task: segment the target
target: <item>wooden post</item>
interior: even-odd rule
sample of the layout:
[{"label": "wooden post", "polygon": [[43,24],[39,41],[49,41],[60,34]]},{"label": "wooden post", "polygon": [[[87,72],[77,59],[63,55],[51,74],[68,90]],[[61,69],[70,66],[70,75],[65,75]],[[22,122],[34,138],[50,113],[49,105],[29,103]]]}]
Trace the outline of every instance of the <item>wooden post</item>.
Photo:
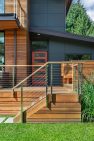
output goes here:
[{"label": "wooden post", "polygon": [[23,86],[21,86],[21,123],[25,122],[24,121],[23,112]]},{"label": "wooden post", "polygon": [[12,70],[12,80],[13,78],[12,83],[13,88],[15,85],[15,67],[13,65]]}]

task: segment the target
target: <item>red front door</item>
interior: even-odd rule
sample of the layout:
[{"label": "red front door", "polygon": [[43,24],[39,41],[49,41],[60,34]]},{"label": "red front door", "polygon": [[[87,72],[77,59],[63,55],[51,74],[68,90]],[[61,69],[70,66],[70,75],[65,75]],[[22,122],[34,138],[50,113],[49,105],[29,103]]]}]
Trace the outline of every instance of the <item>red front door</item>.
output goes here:
[{"label": "red front door", "polygon": [[[48,60],[47,55],[47,51],[33,51],[32,54],[32,65],[44,65],[47,61]],[[45,68],[43,68],[38,72],[37,73],[37,74],[32,77],[32,85],[37,86],[41,86],[45,85]],[[40,67],[32,67],[32,72],[33,72]]]}]

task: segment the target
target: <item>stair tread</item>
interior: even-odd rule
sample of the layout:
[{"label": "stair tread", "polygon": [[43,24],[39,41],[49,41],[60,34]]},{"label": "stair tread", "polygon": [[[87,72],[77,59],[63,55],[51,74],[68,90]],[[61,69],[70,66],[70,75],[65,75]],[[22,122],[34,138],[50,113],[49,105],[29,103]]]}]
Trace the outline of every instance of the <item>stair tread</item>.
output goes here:
[{"label": "stair tread", "polygon": [[[81,118],[81,114],[80,113],[68,114],[70,113],[66,114],[55,114],[57,113],[53,114],[52,113],[50,114],[44,114],[46,113],[42,114],[36,114],[38,113],[34,114],[30,117],[33,118],[37,118],[35,119],[44,118],[52,118],[52,119],[56,118],[54,119],[58,118],[56,119],[61,118],[67,118],[65,119],[70,118],[70,119],[73,118]],[[28,118],[28,117],[27,116],[27,118]]]}]

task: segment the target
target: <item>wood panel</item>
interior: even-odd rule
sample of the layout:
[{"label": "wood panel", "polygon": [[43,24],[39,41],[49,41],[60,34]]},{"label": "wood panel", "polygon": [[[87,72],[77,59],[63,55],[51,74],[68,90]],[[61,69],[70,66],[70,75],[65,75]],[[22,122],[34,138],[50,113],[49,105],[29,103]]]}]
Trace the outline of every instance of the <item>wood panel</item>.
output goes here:
[{"label": "wood panel", "polygon": [[14,0],[5,0],[5,13],[14,13]]},{"label": "wood panel", "polygon": [[15,29],[18,29],[19,28],[17,23],[16,20],[0,20],[0,30]]},{"label": "wood panel", "polygon": [[64,94],[57,94],[55,95],[56,99],[56,100],[54,104],[51,102],[49,107],[46,107],[46,106],[42,108],[33,114],[29,112],[29,113],[28,115],[28,111],[27,109],[26,120],[28,122],[63,122],[67,121],[65,122],[72,121],[81,121],[81,106],[79,102],[79,97],[78,95],[70,94],[62,95]]},{"label": "wood panel", "polygon": [[[19,30],[18,32],[17,30],[17,58],[16,62],[17,60],[16,64],[19,65],[27,65],[28,61],[27,60],[27,54],[28,56],[27,52],[28,48],[27,50],[27,33],[28,32],[24,31]],[[17,68],[17,83],[21,81],[22,80],[27,77],[28,73],[27,75],[27,69],[29,68],[25,67],[23,68],[19,67],[21,68]],[[21,80],[20,78],[21,76]]]},{"label": "wood panel", "polygon": [[75,62],[75,64],[61,64],[61,71],[62,83],[64,84],[68,83],[67,84],[73,83],[72,82],[74,76],[73,73],[73,65],[76,65],[76,74],[77,72],[76,76],[77,74],[77,80],[78,78],[78,64],[82,64],[82,70],[81,68],[82,73],[81,71],[82,75],[84,75],[87,79],[94,71],[94,62],[92,61],[88,61],[86,62],[82,61],[84,62],[77,61],[79,62]]},{"label": "wood panel", "polygon": [[13,65],[14,63],[14,31],[5,31],[5,65]]},{"label": "wood panel", "polygon": [[[14,49],[15,43],[14,31],[5,31],[5,65],[24,65],[28,65],[27,62],[27,54],[28,56],[27,52],[28,48],[27,50],[27,31],[23,30],[18,30],[17,33],[16,42],[17,40],[16,46],[18,47],[15,47],[16,49],[16,52],[13,51],[15,51]],[[20,82],[22,80],[27,77],[27,67],[17,67],[16,69],[16,73],[17,81],[16,83]],[[6,71],[10,73],[11,73],[11,77],[12,77],[12,73],[13,71],[11,66],[10,68],[6,68]],[[15,54],[14,56],[15,53],[16,55],[16,64],[15,64],[14,59]]]},{"label": "wood panel", "polygon": [[[19,91],[14,95],[13,95],[11,91],[9,92],[5,91],[7,92],[1,92],[0,90],[0,115],[15,115],[20,111],[21,107],[20,108],[21,104],[20,105],[21,101],[20,97],[21,95]],[[32,102],[33,102],[39,98],[40,97],[44,95],[45,94],[41,94],[37,93],[35,94],[31,92],[26,92],[28,91],[24,92],[23,105],[24,108],[30,106]]]}]

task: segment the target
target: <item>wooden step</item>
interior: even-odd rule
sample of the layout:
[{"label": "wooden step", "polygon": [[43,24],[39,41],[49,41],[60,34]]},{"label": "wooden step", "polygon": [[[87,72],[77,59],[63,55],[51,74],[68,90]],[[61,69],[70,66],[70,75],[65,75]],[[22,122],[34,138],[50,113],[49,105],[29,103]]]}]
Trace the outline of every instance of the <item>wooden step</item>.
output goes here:
[{"label": "wooden step", "polygon": [[6,107],[0,107],[0,111],[2,111],[7,110],[5,111],[12,110],[16,110],[18,111],[22,108],[20,107],[15,107],[17,106],[12,107],[14,106],[8,107],[4,106]]},{"label": "wooden step", "polygon": [[[20,107],[21,106],[21,102],[13,102],[15,103],[11,102],[7,103],[3,102],[1,104],[0,102],[0,107]],[[26,106],[27,104],[27,106],[31,104],[33,102],[23,102],[23,106]]]},{"label": "wooden step", "polygon": [[[21,100],[21,98],[0,98],[0,102],[17,102],[15,101],[20,102]],[[36,100],[36,98],[30,98],[26,97],[28,98],[23,98],[23,101],[28,102]]]},{"label": "wooden step", "polygon": [[39,114],[44,114],[42,113],[48,114],[52,114],[50,113],[55,114],[56,113],[57,114],[70,113],[80,113],[81,115],[81,110],[79,109],[80,110],[76,110],[70,109],[72,110],[45,110],[47,111],[43,110],[40,110],[36,113]]},{"label": "wooden step", "polygon": [[[80,119],[81,118],[81,114],[80,113],[72,114],[67,113],[69,114],[55,114],[57,113],[53,114],[52,113],[50,114],[44,114],[46,113],[42,114],[36,114],[38,113],[34,114],[30,117],[33,119],[33,118],[36,119],[42,119],[40,118],[44,119],[48,119],[46,118],[50,119],[48,118],[53,119]],[[28,119],[28,116],[27,117]]]},{"label": "wooden step", "polygon": [[65,103],[69,102],[67,103],[72,102],[72,103],[75,102],[79,102],[79,96],[76,94],[55,94],[57,95],[53,94],[53,101],[56,102],[65,102]]},{"label": "wooden step", "polygon": [[[12,93],[12,91],[7,92],[3,91],[0,91],[0,98],[9,98],[7,97],[14,98],[18,98],[16,97],[20,98],[21,96],[21,92],[15,92],[15,94]],[[26,97],[37,98],[44,95],[44,93],[42,92],[34,92],[30,91],[32,92],[25,92],[23,93],[23,97]]]},{"label": "wooden step", "polygon": [[33,119],[29,118],[31,119],[28,118],[26,122],[29,123],[52,123],[65,122],[81,122],[81,119],[80,118],[76,119],[78,118],[74,119],[54,119],[56,118],[52,119],[41,119],[43,118],[39,119]]},{"label": "wooden step", "polygon": [[17,111],[3,111],[1,112],[0,110],[0,116],[7,116],[5,115],[9,116],[13,115],[14,116],[19,112]]},{"label": "wooden step", "polygon": [[[69,107],[58,107],[60,108],[56,107],[51,107],[51,109],[49,110],[54,111],[58,111],[56,110],[63,111],[67,111],[71,110],[78,111],[82,109],[78,107],[79,108],[71,107],[73,108]],[[46,107],[45,107],[40,110],[42,110],[46,111],[50,109]]]},{"label": "wooden step", "polygon": [[55,104],[51,104],[51,107],[54,108],[54,107],[57,108],[55,107],[60,108],[81,108],[81,107],[80,103],[57,103],[54,105]]}]

